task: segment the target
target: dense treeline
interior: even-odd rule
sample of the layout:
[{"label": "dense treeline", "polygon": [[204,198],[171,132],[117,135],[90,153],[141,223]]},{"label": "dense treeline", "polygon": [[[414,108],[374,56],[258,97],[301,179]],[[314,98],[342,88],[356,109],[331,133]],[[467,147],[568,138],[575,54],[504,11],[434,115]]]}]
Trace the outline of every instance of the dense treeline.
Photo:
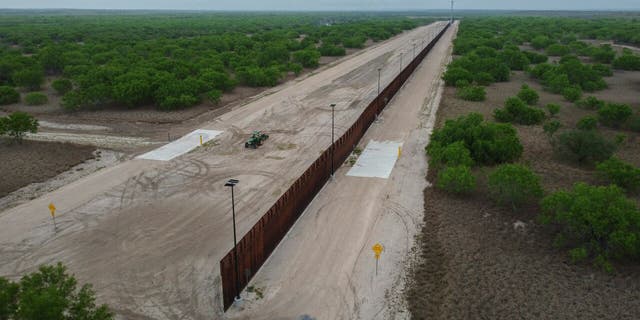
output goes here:
[{"label": "dense treeline", "polygon": [[52,86],[62,96],[62,106],[69,109],[116,104],[131,107],[152,104],[165,111],[195,105],[205,98],[217,103],[222,94],[239,85],[258,87],[277,85],[288,72],[300,73],[305,68],[317,68],[321,56],[345,56],[347,48],[363,48],[368,40],[379,41],[427,22],[422,19],[399,18],[390,16],[338,15],[332,18],[319,15],[229,14],[153,15],[37,16],[5,16],[0,24],[0,86],[19,87],[32,92],[41,89],[46,75],[58,77]]}]

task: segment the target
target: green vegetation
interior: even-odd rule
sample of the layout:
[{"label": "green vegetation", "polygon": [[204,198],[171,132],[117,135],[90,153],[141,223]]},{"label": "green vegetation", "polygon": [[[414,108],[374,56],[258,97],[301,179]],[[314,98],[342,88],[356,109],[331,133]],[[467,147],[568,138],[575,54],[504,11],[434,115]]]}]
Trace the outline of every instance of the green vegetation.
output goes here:
[{"label": "green vegetation", "polygon": [[470,167],[474,165],[474,161],[469,150],[465,145],[463,141],[458,141],[444,146],[437,142],[431,144],[428,148],[430,159],[429,163],[431,168],[438,170],[441,168],[448,166],[466,166]]},{"label": "green vegetation", "polygon": [[576,102],[576,105],[581,108],[586,109],[593,110],[597,110],[605,106],[605,102],[601,100],[600,100],[593,96],[589,96],[589,97],[584,98]]},{"label": "green vegetation", "polygon": [[437,180],[436,187],[451,193],[458,194],[467,194],[473,192],[476,186],[476,180],[471,171],[470,167],[462,165],[447,167],[439,172]]},{"label": "green vegetation", "polygon": [[610,182],[628,191],[633,192],[640,190],[640,169],[628,163],[624,162],[617,158],[613,157],[598,164],[596,168],[601,175]]},{"label": "green vegetation", "polygon": [[547,122],[543,125],[543,129],[545,133],[552,137],[562,126],[560,122],[556,120],[552,120]]},{"label": "green vegetation", "polygon": [[597,128],[598,120],[596,117],[592,116],[586,116],[581,119],[578,122],[576,126],[578,130],[594,130]]},{"label": "green vegetation", "polygon": [[627,105],[623,104],[612,103],[608,103],[603,107],[598,110],[599,120],[603,125],[615,128],[619,128],[632,116],[633,112],[631,108]]},{"label": "green vegetation", "polygon": [[503,164],[490,174],[488,180],[488,188],[490,196],[498,205],[509,206],[515,210],[519,207],[528,204],[533,203],[541,198],[543,194],[543,190],[540,184],[539,177],[527,167],[519,164]]},{"label": "green vegetation", "polygon": [[443,148],[455,143],[462,142],[470,152],[471,157],[475,163],[488,165],[509,162],[516,160],[521,156],[523,149],[514,127],[509,124],[501,124],[485,122],[481,114],[472,113],[466,116],[462,116],[454,120],[447,120],[442,128],[435,130],[432,135],[430,144],[427,148],[427,152],[430,157],[435,157]]},{"label": "green vegetation", "polygon": [[68,274],[66,268],[61,263],[54,266],[41,266],[38,271],[24,276],[19,282],[12,282],[0,276],[0,319],[31,320],[49,319],[66,320],[109,320],[115,317],[106,305],[97,306],[94,292],[91,286],[86,284],[78,289],[77,281],[73,276]]},{"label": "green vegetation", "polygon": [[539,94],[533,89],[528,86],[529,85],[523,84],[517,96],[519,98],[523,101],[529,105],[535,105],[538,103],[539,99]]},{"label": "green vegetation", "polygon": [[0,105],[5,105],[19,102],[20,100],[20,94],[13,88],[9,86],[0,86]]},{"label": "green vegetation", "polygon": [[54,77],[52,86],[62,97],[61,104],[66,110],[76,110],[87,107],[97,107],[116,104],[133,108],[152,104],[163,110],[186,108],[199,103],[205,98],[216,101],[216,91],[228,92],[238,85],[257,87],[275,86],[290,72],[298,74],[305,68],[318,68],[320,55],[333,56],[345,55],[347,48],[363,48],[367,40],[380,41],[428,22],[425,18],[409,18],[391,15],[349,14],[326,14],[190,13],[169,13],[123,15],[91,14],[74,16],[58,15],[4,15],[0,40],[0,86],[23,87],[29,90],[37,90],[42,87],[45,75]]},{"label": "green vegetation", "polygon": [[484,87],[472,85],[459,88],[457,92],[457,96],[461,99],[468,101],[484,101],[486,98],[486,92]]},{"label": "green vegetation", "polygon": [[510,122],[525,125],[533,125],[542,123],[546,117],[543,110],[527,106],[524,101],[517,97],[511,97],[506,100],[504,109],[496,109],[494,112],[494,117],[497,122]]},{"label": "green vegetation", "polygon": [[27,105],[29,105],[33,106],[46,104],[48,101],[48,99],[46,95],[42,93],[38,92],[33,92],[25,95],[24,100]]},{"label": "green vegetation", "polygon": [[36,133],[39,125],[37,120],[32,116],[26,113],[22,112],[15,112],[7,116],[0,118],[0,136],[7,135],[13,138],[17,143],[22,143],[24,135],[27,133]]},{"label": "green vegetation", "polygon": [[541,220],[543,224],[556,224],[560,229],[556,243],[567,246],[571,249],[570,254],[573,260],[580,260],[592,257],[595,264],[608,271],[614,270],[609,259],[637,259],[640,255],[640,213],[634,201],[627,198],[618,186],[598,187],[592,186],[582,183],[578,183],[569,191],[559,191],[544,198],[541,203],[542,209]]},{"label": "green vegetation", "polygon": [[555,154],[562,159],[571,161],[582,164],[591,164],[608,159],[611,157],[616,149],[616,144],[608,140],[595,130],[570,130],[559,133],[552,142]]},{"label": "green vegetation", "polygon": [[582,89],[578,86],[571,86],[563,89],[562,93],[564,98],[568,101],[572,102],[576,102],[577,101],[582,97],[583,93]]},{"label": "green vegetation", "polygon": [[546,108],[550,115],[552,117],[556,116],[560,111],[561,110],[561,106],[558,104],[551,103],[546,105]]},{"label": "green vegetation", "polygon": [[640,70],[640,56],[631,54],[624,54],[614,60],[612,65],[616,69],[635,71],[636,71]]}]

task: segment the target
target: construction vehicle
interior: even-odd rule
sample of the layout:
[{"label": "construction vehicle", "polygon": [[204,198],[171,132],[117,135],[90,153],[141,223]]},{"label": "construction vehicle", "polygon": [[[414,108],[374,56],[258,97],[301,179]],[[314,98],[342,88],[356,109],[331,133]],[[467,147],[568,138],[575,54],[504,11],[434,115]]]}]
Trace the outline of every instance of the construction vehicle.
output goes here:
[{"label": "construction vehicle", "polygon": [[260,131],[254,131],[251,136],[245,143],[245,148],[257,149],[258,147],[262,145],[264,141],[268,139],[269,137],[268,135],[263,133]]}]

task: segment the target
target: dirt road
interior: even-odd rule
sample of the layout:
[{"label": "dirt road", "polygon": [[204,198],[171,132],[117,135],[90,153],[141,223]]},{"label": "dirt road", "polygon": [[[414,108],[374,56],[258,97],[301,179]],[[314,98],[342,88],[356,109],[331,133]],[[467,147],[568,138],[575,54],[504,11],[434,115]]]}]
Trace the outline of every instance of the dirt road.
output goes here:
[{"label": "dirt road", "polygon": [[[451,56],[451,41],[457,30],[455,25],[443,37],[386,109],[379,120],[369,130],[361,141],[362,149],[371,141],[393,141],[403,143],[401,155],[388,179],[345,176],[349,168],[344,166],[338,170],[334,181],[329,182],[308,208],[249,286],[254,293],[245,293],[246,300],[239,306],[234,306],[229,313],[231,318],[246,319],[317,319],[379,319],[408,318],[401,295],[408,257],[423,216],[423,191],[426,186],[426,163],[424,148],[428,143],[428,133],[433,127],[442,89],[441,75]],[[384,246],[377,275],[372,247],[377,242]]]},{"label": "dirt road", "polygon": [[[43,263],[65,262],[81,281],[93,282],[101,302],[109,303],[120,317],[126,319],[210,319],[222,316],[218,260],[232,247],[230,193],[223,185],[228,178],[237,178],[241,182],[236,188],[236,208],[239,235],[243,235],[288,187],[317,157],[330,143],[330,103],[336,103],[336,135],[340,136],[376,95],[378,68],[382,68],[382,86],[400,71],[400,56],[402,52],[406,64],[415,44],[417,51],[443,27],[444,22],[416,29],[369,48],[319,73],[288,85],[246,105],[238,107],[199,128],[223,131],[214,141],[186,155],[168,162],[132,160],[99,172],[30,202],[0,213],[0,276],[17,277]],[[243,142],[253,130],[266,130],[271,136],[266,145],[257,150],[243,149]],[[58,228],[54,231],[47,208],[49,203],[56,204]]]}]

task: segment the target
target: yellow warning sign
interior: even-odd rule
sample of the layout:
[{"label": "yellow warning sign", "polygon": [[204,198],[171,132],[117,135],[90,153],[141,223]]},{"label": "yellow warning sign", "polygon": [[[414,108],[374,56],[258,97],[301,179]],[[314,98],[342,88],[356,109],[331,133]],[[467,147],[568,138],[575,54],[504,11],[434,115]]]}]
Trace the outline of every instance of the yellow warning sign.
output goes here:
[{"label": "yellow warning sign", "polygon": [[51,213],[51,216],[54,217],[55,217],[55,213],[56,209],[55,205],[52,203],[50,203],[48,207]]},{"label": "yellow warning sign", "polygon": [[381,244],[377,243],[372,247],[373,252],[374,250],[375,258],[378,259],[379,259],[381,254],[384,250],[384,248]]}]

